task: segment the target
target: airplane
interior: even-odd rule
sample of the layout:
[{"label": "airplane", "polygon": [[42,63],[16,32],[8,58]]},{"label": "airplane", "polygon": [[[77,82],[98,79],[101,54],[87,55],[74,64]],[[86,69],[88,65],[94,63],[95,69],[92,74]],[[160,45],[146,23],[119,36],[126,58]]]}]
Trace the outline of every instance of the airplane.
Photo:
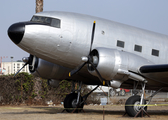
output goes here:
[{"label": "airplane", "polygon": [[[105,19],[87,15],[75,13],[56,11],[46,11],[34,14],[30,21],[14,23],[8,29],[8,37],[19,47],[30,54],[30,56],[21,58],[26,63],[20,70],[25,66],[29,64],[29,70],[33,75],[48,79],[48,84],[54,87],[58,85],[61,80],[78,81],[79,87],[76,91],[73,86],[71,93],[67,95],[64,101],[64,107],[67,112],[77,112],[77,109],[83,109],[84,104],[88,96],[101,85],[116,88],[133,89],[134,95],[127,99],[125,106],[125,110],[128,115],[132,117],[137,116],[142,116],[142,111],[144,115],[147,111],[147,107],[150,103],[153,97],[160,91],[168,91],[168,57],[167,53],[168,49],[168,36],[142,29]],[[81,96],[81,88],[82,84],[93,85],[98,85],[85,96]],[[152,90],[157,91],[149,97],[145,99],[144,94],[145,89]],[[142,94],[138,96],[136,90],[138,89],[142,89]]]}]

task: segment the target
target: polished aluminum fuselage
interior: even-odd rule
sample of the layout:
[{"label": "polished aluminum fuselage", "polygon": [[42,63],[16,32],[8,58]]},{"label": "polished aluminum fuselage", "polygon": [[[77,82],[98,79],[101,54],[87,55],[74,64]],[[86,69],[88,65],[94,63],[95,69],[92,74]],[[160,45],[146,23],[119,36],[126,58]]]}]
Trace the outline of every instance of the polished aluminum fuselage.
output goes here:
[{"label": "polished aluminum fuselage", "polygon": [[[87,56],[89,53],[91,41],[91,37],[93,22],[96,21],[95,33],[94,38],[92,49],[99,47],[109,48],[116,49],[122,51],[126,51],[135,54],[144,58],[155,64],[168,64],[168,57],[167,53],[168,49],[168,36],[149,31],[130,26],[112,21],[99,18],[91,16],[73,13],[63,12],[43,12],[34,14],[38,16],[43,16],[60,19],[61,21],[61,28],[57,28],[44,25],[26,25],[25,29],[25,33],[22,40],[18,45],[21,48],[29,53],[34,55],[47,61],[63,66],[68,68],[73,69],[77,66],[82,63],[81,58],[83,56]],[[117,40],[126,42],[124,48],[117,47]],[[134,45],[138,45],[142,46],[142,52],[138,52],[134,51]],[[159,56],[155,56],[151,55],[152,49],[159,50]],[[85,70],[83,70],[84,74],[86,73],[86,79],[89,73]],[[138,62],[138,57],[137,60]]]}]

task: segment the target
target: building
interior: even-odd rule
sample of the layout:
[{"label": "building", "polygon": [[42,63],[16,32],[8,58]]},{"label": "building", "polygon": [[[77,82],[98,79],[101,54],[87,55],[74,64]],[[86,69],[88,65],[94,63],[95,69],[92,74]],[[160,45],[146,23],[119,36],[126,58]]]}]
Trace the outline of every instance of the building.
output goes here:
[{"label": "building", "polygon": [[[18,71],[22,68],[25,63],[21,61],[17,61],[19,62],[2,62],[1,64],[2,66],[0,70],[0,74],[6,75],[10,74],[14,74],[18,72],[16,71]],[[28,67],[28,65],[24,67],[20,72],[26,72],[30,73]]]}]

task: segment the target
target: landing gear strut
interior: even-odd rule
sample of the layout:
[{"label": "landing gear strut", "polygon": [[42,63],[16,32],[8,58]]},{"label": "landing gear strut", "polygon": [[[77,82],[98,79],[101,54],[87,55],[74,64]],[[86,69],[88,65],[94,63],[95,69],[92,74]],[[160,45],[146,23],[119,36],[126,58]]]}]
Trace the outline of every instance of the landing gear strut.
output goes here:
[{"label": "landing gear strut", "polygon": [[[139,111],[140,111],[142,106],[141,107],[140,100],[141,102],[141,97],[137,95],[133,96],[130,96],[132,97],[128,98],[125,104],[125,110],[128,115],[132,117],[135,117]],[[143,109],[146,111],[147,111],[147,106]],[[136,117],[140,117],[143,115],[141,114],[140,114]],[[143,100],[144,104],[146,104],[146,102],[147,101]]]},{"label": "landing gear strut", "polygon": [[[148,113],[147,112],[147,106],[151,101],[151,99],[163,88],[161,88],[146,99],[144,99],[145,87],[145,86],[147,82],[148,81],[143,81],[145,82],[141,83],[142,87],[142,92],[141,96],[135,94],[137,94],[138,93],[134,93],[134,96],[129,97],[131,98],[128,98],[125,104],[125,108],[126,114],[127,114],[132,117],[142,117],[146,114],[149,118],[150,117]],[[136,83],[138,84],[140,82]],[[135,87],[134,90],[136,89]],[[136,86],[137,88],[137,84]],[[146,102],[147,101],[149,102]]]},{"label": "landing gear strut", "polygon": [[[68,112],[74,112],[76,113],[82,110],[85,102],[86,101],[88,96],[95,90],[99,87],[99,85],[87,94],[86,95],[82,97],[81,94],[81,92],[82,82],[78,82],[79,87],[78,88],[76,91],[74,88],[75,87],[74,83],[73,81],[72,87],[73,85],[71,93],[67,95],[65,99],[64,100],[64,109]],[[78,93],[75,93],[76,92]]]},{"label": "landing gear strut", "polygon": [[141,84],[142,86],[142,92],[141,97],[137,95],[133,96],[132,96],[129,98],[127,100],[125,104],[125,110],[128,115],[132,117],[140,117],[144,116],[144,112],[145,114],[147,110],[147,106],[143,106],[146,105],[146,101],[144,99],[145,86],[147,82],[145,81]]},{"label": "landing gear strut", "polygon": [[[64,108],[65,108],[67,112],[73,112],[73,110],[76,114],[78,111],[79,110],[83,109],[84,103],[80,104],[79,102],[77,105],[77,101],[78,95],[77,93],[72,93],[68,95],[67,95],[64,101]],[[81,95],[79,99],[82,101],[83,101],[83,97],[82,99]]]}]

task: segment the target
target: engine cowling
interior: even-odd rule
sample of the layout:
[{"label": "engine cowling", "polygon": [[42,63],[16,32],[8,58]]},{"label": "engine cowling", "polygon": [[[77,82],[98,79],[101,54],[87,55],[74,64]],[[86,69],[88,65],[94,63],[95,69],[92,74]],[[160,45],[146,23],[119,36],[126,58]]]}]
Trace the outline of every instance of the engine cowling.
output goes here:
[{"label": "engine cowling", "polygon": [[[121,70],[131,71],[137,73],[138,73],[138,68],[143,65],[147,65],[152,64],[152,62],[142,57],[129,52],[121,51],[115,49],[105,48],[97,48],[93,50],[90,55],[91,55],[91,57],[92,61],[103,78],[103,79],[111,81],[112,80],[114,80],[115,84],[118,84],[115,82],[118,82],[118,80],[122,80],[120,81],[126,80],[128,79],[127,75],[123,74],[119,74],[121,73]],[[91,74],[98,77],[97,73],[95,71],[91,66],[92,65],[88,64],[88,70],[90,73]],[[117,81],[115,81],[116,79]]]},{"label": "engine cowling", "polygon": [[62,66],[60,66],[56,64],[54,64],[50,62],[44,60],[36,57],[36,56],[31,55],[30,58],[29,69],[30,73],[34,75],[35,76],[41,77],[47,79],[63,80],[64,79],[68,77],[68,74],[70,70]]}]

